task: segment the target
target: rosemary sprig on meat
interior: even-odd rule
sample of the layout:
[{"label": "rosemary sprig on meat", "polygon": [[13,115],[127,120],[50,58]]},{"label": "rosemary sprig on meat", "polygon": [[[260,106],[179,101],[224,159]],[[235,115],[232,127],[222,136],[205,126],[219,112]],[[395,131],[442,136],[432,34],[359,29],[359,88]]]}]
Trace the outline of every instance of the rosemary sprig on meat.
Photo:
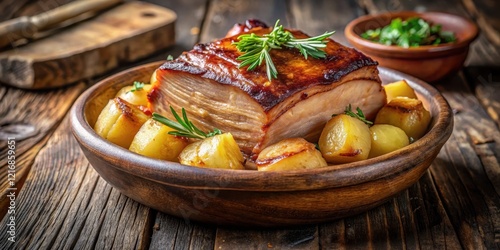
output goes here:
[{"label": "rosemary sprig on meat", "polygon": [[222,131],[216,128],[214,130],[207,133],[202,131],[198,128],[188,119],[187,114],[184,108],[182,108],[182,118],[178,115],[176,111],[170,106],[171,112],[176,120],[177,121],[173,121],[157,113],[153,113],[153,119],[175,130],[167,132],[172,135],[185,137],[198,139],[202,139],[210,137],[217,135],[222,134]]},{"label": "rosemary sprig on meat", "polygon": [[233,42],[239,51],[244,53],[236,59],[241,61],[239,68],[246,66],[248,66],[247,70],[251,71],[262,64],[265,60],[267,76],[270,82],[273,78],[277,78],[278,72],[271,58],[269,51],[272,49],[281,49],[284,47],[298,49],[303,56],[307,59],[309,56],[317,59],[326,57],[326,53],[321,49],[326,47],[327,40],[335,31],[325,33],[321,35],[303,39],[297,39],[288,31],[284,30],[283,26],[279,25],[279,19],[270,33],[262,36],[259,36],[253,33],[240,35],[237,42]]}]

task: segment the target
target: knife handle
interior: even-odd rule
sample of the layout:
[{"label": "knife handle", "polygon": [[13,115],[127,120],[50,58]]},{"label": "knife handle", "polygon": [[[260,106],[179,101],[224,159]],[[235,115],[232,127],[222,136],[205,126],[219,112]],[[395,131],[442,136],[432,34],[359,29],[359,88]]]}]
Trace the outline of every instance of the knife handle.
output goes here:
[{"label": "knife handle", "polygon": [[37,31],[41,31],[48,28],[52,27],[54,25],[74,17],[90,11],[98,11],[112,6],[123,1],[121,0],[79,0],[67,4],[37,15],[30,17],[30,21],[33,26]]}]

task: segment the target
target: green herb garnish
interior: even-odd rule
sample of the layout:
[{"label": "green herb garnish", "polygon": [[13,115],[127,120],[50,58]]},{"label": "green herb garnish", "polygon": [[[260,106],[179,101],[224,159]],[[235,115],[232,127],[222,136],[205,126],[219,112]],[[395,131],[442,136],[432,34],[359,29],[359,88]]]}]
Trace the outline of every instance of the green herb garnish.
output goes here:
[{"label": "green herb garnish", "polygon": [[168,134],[185,137],[198,139],[202,139],[210,137],[217,135],[222,134],[222,131],[216,128],[214,130],[207,133],[204,132],[199,129],[188,119],[187,114],[184,108],[182,108],[182,118],[178,115],[176,111],[170,106],[171,112],[177,121],[177,122],[171,120],[157,113],[153,113],[153,119],[175,130],[176,131],[169,131]]},{"label": "green herb garnish", "polygon": [[357,113],[354,113],[352,110],[351,104],[349,104],[345,109],[344,114],[345,114],[358,119],[368,125],[372,125],[374,123],[370,121],[366,119],[366,118],[362,111],[358,106],[356,109]]},{"label": "green herb garnish", "polygon": [[167,61],[172,61],[174,59],[172,55],[168,55],[167,57]]},{"label": "green herb garnish", "polygon": [[421,46],[422,45],[435,45],[452,42],[456,41],[456,37],[452,32],[446,31],[442,31],[441,25],[433,25],[418,17],[414,17],[403,21],[401,18],[393,19],[390,24],[384,27],[365,31],[361,36],[365,39],[388,45],[397,45],[405,48]]},{"label": "green herb garnish", "polygon": [[128,92],[133,92],[142,90],[145,84],[145,83],[140,82],[138,81],[134,81],[133,86]]},{"label": "green herb garnish", "polygon": [[282,25],[278,25],[279,19],[270,33],[262,36],[259,36],[253,33],[240,35],[237,42],[233,42],[239,51],[244,53],[236,59],[241,61],[239,68],[246,66],[248,66],[247,70],[251,71],[262,64],[265,60],[266,66],[266,70],[269,81],[272,81],[272,78],[277,78],[278,72],[271,58],[269,51],[272,49],[281,49],[284,47],[298,49],[303,56],[307,59],[310,56],[317,59],[326,57],[326,53],[320,49],[326,47],[327,39],[336,31],[326,32],[322,35],[303,39],[296,39],[289,31],[285,31]]}]

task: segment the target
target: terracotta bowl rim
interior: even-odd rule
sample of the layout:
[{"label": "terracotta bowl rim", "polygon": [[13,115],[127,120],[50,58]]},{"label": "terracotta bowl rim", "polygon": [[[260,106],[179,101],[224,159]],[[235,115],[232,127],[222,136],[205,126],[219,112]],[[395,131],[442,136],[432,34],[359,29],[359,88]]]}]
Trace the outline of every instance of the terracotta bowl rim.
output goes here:
[{"label": "terracotta bowl rim", "polygon": [[[435,103],[438,114],[433,114],[434,126],[420,139],[406,147],[388,154],[363,161],[310,170],[301,170],[277,172],[262,172],[254,170],[231,170],[202,168],[182,165],[178,163],[154,159],[139,155],[109,142],[98,136],[87,122],[84,113],[86,101],[114,84],[113,79],[143,67],[152,67],[160,62],[154,62],[126,70],[104,79],[88,89],[76,100],[70,112],[70,118],[72,131],[80,146],[99,158],[105,161],[118,170],[163,184],[192,189],[207,189],[253,191],[297,191],[295,183],[305,184],[298,190],[313,190],[354,185],[392,176],[407,171],[416,165],[437,154],[451,134],[453,123],[453,116],[451,108],[443,96],[432,86],[418,79],[391,69],[379,67],[382,74],[394,75],[405,79],[411,83],[416,83],[416,92],[428,92],[428,96],[432,98],[429,102]],[[413,152],[422,152],[421,154],[411,154]],[[405,158],[409,155],[413,155],[413,158]]]},{"label": "terracotta bowl rim", "polygon": [[[362,48],[368,50],[373,53],[383,53],[385,57],[397,56],[426,57],[431,57],[454,53],[459,50],[467,49],[472,42],[479,36],[479,30],[476,24],[469,19],[462,16],[457,15],[444,12],[426,12],[404,11],[399,11],[397,12],[385,12],[361,16],[349,22],[344,31],[347,40],[354,46],[358,48]],[[438,45],[427,45],[416,47],[405,48],[395,45],[386,45],[367,40],[361,37],[355,30],[361,23],[386,16],[391,20],[397,17],[407,17],[416,16],[423,17],[424,19],[436,16],[445,16],[454,19],[466,25],[461,29],[462,33],[467,30],[470,30],[463,39],[459,40],[455,43],[450,43]]]}]

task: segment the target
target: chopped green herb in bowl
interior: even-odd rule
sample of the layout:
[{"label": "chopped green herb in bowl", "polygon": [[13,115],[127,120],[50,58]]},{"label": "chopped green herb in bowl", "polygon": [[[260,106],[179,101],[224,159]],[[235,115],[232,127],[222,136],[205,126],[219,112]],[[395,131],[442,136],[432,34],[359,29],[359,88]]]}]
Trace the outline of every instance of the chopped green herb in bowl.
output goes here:
[{"label": "chopped green herb in bowl", "polygon": [[388,67],[417,77],[428,82],[435,82],[458,71],[466,60],[470,45],[478,35],[478,27],[473,21],[458,15],[441,12],[426,12],[401,11],[397,12],[388,12],[362,16],[351,21],[344,30],[348,42],[357,49],[378,62],[380,66]]},{"label": "chopped green herb in bowl", "polygon": [[437,45],[447,43],[455,42],[457,37],[451,32],[442,30],[442,26],[438,24],[432,24],[419,17],[414,17],[404,20],[397,18],[393,19],[389,25],[380,28],[368,30],[360,35],[365,39],[387,45],[397,45],[405,48],[422,46],[423,45]]}]

